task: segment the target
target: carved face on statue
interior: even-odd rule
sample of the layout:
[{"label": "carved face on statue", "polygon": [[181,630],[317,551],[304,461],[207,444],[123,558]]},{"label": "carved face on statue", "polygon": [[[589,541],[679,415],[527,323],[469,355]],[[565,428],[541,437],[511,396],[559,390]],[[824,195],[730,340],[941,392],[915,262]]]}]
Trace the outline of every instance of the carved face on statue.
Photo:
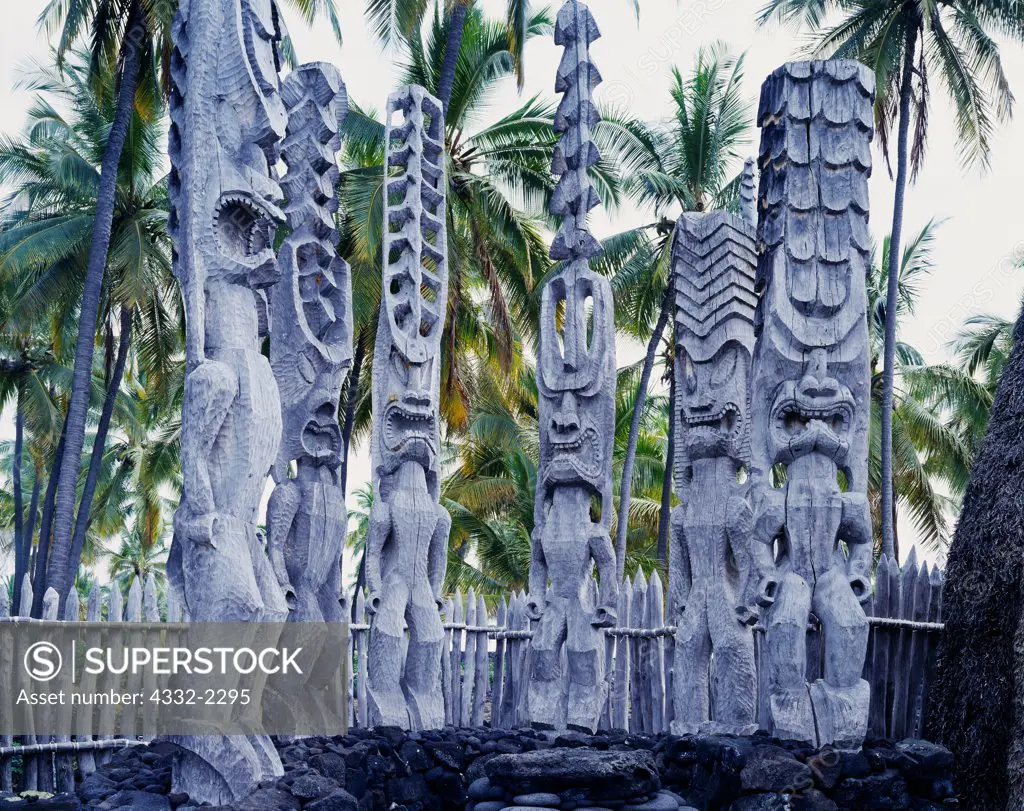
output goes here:
[{"label": "carved face on statue", "polygon": [[747,348],[735,341],[726,341],[709,360],[696,360],[687,353],[683,345],[677,346],[678,359],[676,389],[681,431],[681,442],[689,459],[729,457],[745,463],[749,456],[749,413],[748,400],[750,365],[750,354]]},{"label": "carved face on statue", "polygon": [[612,329],[610,294],[605,281],[584,266],[551,279],[543,294],[541,360],[538,378],[541,424],[541,481],[545,486],[584,484],[599,493],[605,485],[606,467],[611,455],[611,425],[603,424],[613,413],[614,362],[609,334]]},{"label": "carved face on statue", "polygon": [[411,363],[397,348],[393,346],[386,371],[388,396],[383,415],[380,445],[386,470],[392,471],[405,461],[415,461],[428,470],[434,466],[439,450],[437,387],[433,385],[435,359],[430,357],[423,363]]},{"label": "carved face on statue", "polygon": [[815,353],[808,370],[799,381],[788,380],[779,387],[770,414],[770,450],[775,461],[787,463],[800,456],[815,453],[832,458],[839,467],[845,466],[850,447],[850,435],[853,425],[855,402],[850,390],[828,374],[823,360]]},{"label": "carved face on statue", "polygon": [[559,401],[557,397],[549,399],[550,407],[544,410],[548,413],[547,437],[551,450],[551,457],[544,474],[544,484],[549,485],[586,483],[597,490],[604,464],[604,454],[597,427],[581,405],[578,396],[572,392],[564,392]]}]

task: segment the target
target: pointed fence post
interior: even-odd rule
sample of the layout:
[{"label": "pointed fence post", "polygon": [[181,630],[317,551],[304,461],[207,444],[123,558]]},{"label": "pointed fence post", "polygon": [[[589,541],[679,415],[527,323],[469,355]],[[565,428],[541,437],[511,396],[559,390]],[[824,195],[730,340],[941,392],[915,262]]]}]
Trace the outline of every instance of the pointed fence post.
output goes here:
[{"label": "pointed fence post", "polygon": [[[452,703],[452,661],[451,654],[454,631],[448,626],[444,633],[444,643],[442,647],[441,660],[442,667],[441,678],[445,712],[445,725],[454,725],[454,719]],[[450,595],[445,601],[443,612],[445,625],[451,626],[453,622],[454,602]]]},{"label": "pointed fence post", "polygon": [[[486,630],[476,632],[476,654],[474,698],[472,707],[471,724],[474,728],[483,726],[484,707],[487,694],[489,662],[488,657],[488,634]],[[485,629],[488,624],[488,618],[486,604],[482,594],[477,597],[477,626]]]},{"label": "pointed fence post", "polygon": [[[891,635],[888,629],[877,625],[872,628],[872,657],[870,687],[871,691],[871,702],[869,714],[869,733],[883,738],[886,728],[887,678],[891,644]],[[875,590],[873,598],[872,613],[875,617],[887,617],[890,600],[889,589],[889,571],[891,564],[889,557],[883,554],[879,560],[875,575]]]},{"label": "pointed fence post", "polygon": [[[31,758],[37,761],[37,785],[39,790],[46,792],[53,792],[55,787],[54,755],[50,753],[45,753]],[[59,593],[49,586],[44,593],[42,616],[42,620],[53,621],[58,620],[60,599]],[[44,734],[36,736],[35,743],[46,744],[54,742],[55,736],[45,732],[47,728],[51,728],[55,717],[57,707],[43,709],[37,716],[43,728]]]},{"label": "pointed fence post", "polygon": [[[67,793],[74,793],[74,771],[73,754],[69,752],[60,754],[54,756],[55,776],[55,787],[58,792]],[[73,709],[69,703],[57,707],[58,722],[54,727],[59,730],[68,729],[68,734],[61,733],[57,736],[56,741],[62,743],[69,743],[72,739],[70,733],[73,721]],[[66,599],[63,620],[68,623],[78,623],[80,615],[80,601],[76,587],[72,586]],[[69,649],[68,640],[78,632],[69,627],[64,634],[66,643],[61,646],[64,651]]]},{"label": "pointed fence post", "polygon": [[[613,690],[612,721],[612,728],[629,731],[629,714],[628,710],[629,692],[630,641],[627,636],[621,635],[616,638],[615,669]],[[618,628],[629,628],[630,621],[633,588],[631,579],[627,575],[620,586],[618,598]]]},{"label": "pointed fence post", "polygon": [[[513,720],[515,727],[528,726],[530,717],[529,706],[528,674],[532,665],[532,646],[529,637],[520,641],[517,664],[517,668],[521,681],[517,696],[516,714]],[[526,610],[527,594],[521,589],[518,596],[521,608],[520,630],[535,633],[538,621],[531,620]]]},{"label": "pointed fence post", "polygon": [[[142,636],[147,647],[151,649],[159,645],[160,639],[160,631],[152,626],[160,622],[159,606],[155,576],[151,571],[147,576],[144,582],[142,605],[143,620],[146,624],[146,628]],[[142,707],[142,732],[147,740],[152,740],[156,730],[156,706],[147,700]],[[157,689],[157,678],[154,672],[147,670],[144,675],[142,688],[146,696],[150,695]]]},{"label": "pointed fence post", "polygon": [[[462,664],[463,632],[460,628],[453,629],[451,659],[452,681],[452,720],[454,726],[462,726]],[[464,602],[461,589],[457,589],[454,598],[454,609],[452,623],[457,626],[463,625],[465,620],[464,607]]]},{"label": "pointed fence post", "polygon": [[[500,728],[501,719],[500,712],[502,702],[504,683],[504,659],[506,644],[506,640],[497,635],[495,641],[494,670],[493,684],[491,698],[491,728]],[[503,595],[498,602],[495,626],[499,634],[506,629],[507,602]]]},{"label": "pointed fence post", "polygon": [[[102,615],[102,594],[98,583],[94,583],[87,600],[86,621],[89,625],[85,635],[85,644],[89,647],[98,646],[101,635],[92,625],[101,621]],[[77,707],[75,720],[76,738],[80,741],[89,741],[93,739],[95,727],[94,722],[94,706],[83,706]],[[80,774],[84,778],[96,770],[96,760],[95,751],[85,750],[78,753],[78,765]],[[82,672],[82,694],[90,694],[95,692],[96,684],[96,675],[88,672]],[[169,620],[172,606],[169,600]]]},{"label": "pointed fence post", "polygon": [[[637,638],[633,640],[631,652],[630,711],[629,731],[636,733],[648,732],[646,707],[647,703],[646,698],[649,694],[650,684],[649,672],[645,663],[646,649],[645,640]],[[642,570],[639,566],[634,579],[632,601],[630,612],[633,627],[642,627],[645,617],[647,582]]]},{"label": "pointed fence post", "polygon": [[[34,591],[30,577],[27,572],[22,579],[19,606],[19,617],[31,617],[31,608],[34,598]],[[38,790],[39,786],[38,767],[38,760],[33,757],[23,758],[23,789],[28,790]],[[30,745],[35,743],[35,737],[31,735],[22,735],[21,740],[22,745]],[[19,658],[23,652],[19,650]]]},{"label": "pointed fence post", "polygon": [[[118,584],[115,580],[109,584],[107,623],[121,623],[123,619],[123,598]],[[116,706],[105,704],[100,706],[98,728],[114,731],[116,722]],[[116,650],[122,647],[125,637],[123,629],[119,626],[107,628],[107,647]],[[103,676],[102,691],[114,690],[119,691],[123,690],[122,677],[106,672]],[[98,756],[101,763],[107,763],[112,757],[112,750],[102,750]],[[115,736],[111,733],[100,736],[108,739]]]},{"label": "pointed fence post", "polygon": [[[368,637],[369,631],[365,628],[360,628],[355,634],[358,662],[358,678],[356,684],[356,696],[358,708],[358,727],[365,729],[368,725],[368,701],[367,697],[368,679]],[[366,599],[364,590],[360,589],[356,596],[356,621],[363,626],[368,625],[368,621],[365,603]]]},{"label": "pointed fence post", "polygon": [[[650,726],[649,731],[656,734],[663,731],[666,695],[664,689],[664,668],[665,664],[663,652],[662,637],[656,636],[648,640],[648,649],[647,668],[650,682],[649,698]],[[664,594],[660,576],[656,568],[652,573],[648,588],[646,611],[646,627],[652,631],[662,628],[664,621]]]},{"label": "pointed fence post", "polygon": [[[513,728],[518,684],[516,670],[517,654],[518,650],[517,645],[518,640],[509,637],[506,646],[504,668],[504,682],[500,712],[500,728]],[[520,621],[520,608],[517,595],[513,594],[510,598],[506,618],[506,630],[513,631],[517,629]]]},{"label": "pointed fence post", "polygon": [[[900,630],[894,673],[895,692],[891,720],[891,735],[898,740],[906,737],[906,722],[910,697],[910,687],[909,683],[912,634],[910,630],[904,628]],[[912,547],[910,554],[903,569],[900,586],[901,599],[899,616],[904,619],[913,619],[917,594],[917,580],[919,576],[916,547]]]},{"label": "pointed fence post", "polygon": [[477,603],[474,589],[470,588],[467,598],[465,615],[467,628],[465,635],[465,648],[463,658],[464,669],[462,695],[461,724],[468,727],[471,723],[476,672],[476,645],[477,637],[476,633],[468,630],[476,625],[477,611]]},{"label": "pointed fence post", "polygon": [[[909,693],[904,724],[904,730],[907,737],[919,737],[919,723],[926,665],[925,660],[927,631],[915,629],[912,633],[910,643],[910,657],[908,677],[908,689]],[[916,592],[913,618],[915,622],[923,623],[927,622],[931,607],[932,594],[930,584],[930,573],[926,561],[921,567],[916,583]]]},{"label": "pointed fence post", "polygon": [[[931,631],[926,635],[923,658],[925,663],[921,693],[921,705],[919,725],[917,733],[919,736],[925,728],[927,718],[928,692],[934,675],[935,661],[939,636],[939,632]],[[942,612],[943,572],[936,566],[932,570],[929,580],[930,598],[928,621],[934,623],[942,623]]]}]

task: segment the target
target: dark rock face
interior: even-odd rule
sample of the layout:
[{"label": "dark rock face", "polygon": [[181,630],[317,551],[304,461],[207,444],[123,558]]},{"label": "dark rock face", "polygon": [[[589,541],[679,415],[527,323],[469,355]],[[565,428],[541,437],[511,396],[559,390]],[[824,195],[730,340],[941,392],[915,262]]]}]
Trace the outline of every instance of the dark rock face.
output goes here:
[{"label": "dark rock face", "polygon": [[[264,782],[256,792],[234,806],[209,811],[605,811],[899,811],[933,811],[983,806],[958,804],[952,785],[953,759],[947,749],[924,741],[868,740],[859,752],[839,752],[757,735],[749,737],[712,736],[694,737],[631,735],[621,731],[588,736],[577,733],[548,737],[532,730],[451,729],[408,733],[386,729],[352,731],[347,736],[302,739],[277,744],[286,774]],[[94,811],[187,811],[197,804],[186,795],[170,793],[170,757],[139,747],[117,752],[105,766],[79,783],[77,798],[65,794],[50,798],[3,798],[3,811]]]},{"label": "dark rock face", "polygon": [[489,761],[485,770],[490,781],[515,795],[526,795],[534,793],[556,793],[575,788],[585,788],[592,800],[626,800],[651,794],[660,788],[660,782],[653,754],[645,751],[602,752],[588,748],[552,749],[516,755],[499,755]]}]

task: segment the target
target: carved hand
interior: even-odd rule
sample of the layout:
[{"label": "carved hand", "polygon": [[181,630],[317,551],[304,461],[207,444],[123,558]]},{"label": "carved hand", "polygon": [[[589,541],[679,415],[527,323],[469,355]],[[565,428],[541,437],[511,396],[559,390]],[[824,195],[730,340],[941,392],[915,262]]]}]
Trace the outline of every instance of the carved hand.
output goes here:
[{"label": "carved hand", "polygon": [[380,593],[376,591],[371,591],[366,604],[366,611],[371,616],[376,615],[380,607],[381,599]]},{"label": "carved hand", "polygon": [[753,607],[746,605],[740,605],[735,608],[737,619],[741,625],[752,627],[757,623],[760,618],[760,613]]},{"label": "carved hand", "polygon": [[861,604],[866,604],[870,599],[872,594],[870,581],[865,576],[858,574],[851,574],[848,581],[854,594]]},{"label": "carved hand", "polygon": [[616,608],[611,606],[599,606],[596,611],[595,616],[591,623],[593,627],[602,628],[615,627],[618,621]]},{"label": "carved hand", "polygon": [[192,542],[202,543],[216,548],[216,533],[219,514],[215,512],[208,512],[178,519],[175,517],[175,528],[184,535]]},{"label": "carved hand", "polygon": [[528,597],[526,605],[526,612],[529,619],[534,620],[540,620],[543,614],[544,600],[533,595]]},{"label": "carved hand", "polygon": [[775,601],[779,586],[779,582],[775,575],[773,574],[762,577],[758,584],[756,601],[758,605],[765,608],[770,607]]}]

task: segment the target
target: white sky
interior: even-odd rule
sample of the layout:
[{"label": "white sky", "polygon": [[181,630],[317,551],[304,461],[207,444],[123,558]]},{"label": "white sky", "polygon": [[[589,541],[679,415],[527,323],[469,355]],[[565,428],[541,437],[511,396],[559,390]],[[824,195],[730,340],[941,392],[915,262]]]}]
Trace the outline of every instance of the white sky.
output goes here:
[{"label": "white sky", "polygon": [[[938,78],[934,77],[928,157],[923,172],[908,193],[904,231],[913,235],[930,217],[949,218],[939,231],[935,252],[937,269],[923,290],[917,314],[901,327],[901,337],[918,347],[930,362],[946,358],[945,343],[966,315],[985,311],[1015,318],[1024,284],[1024,276],[1012,267],[1014,258],[1024,256],[1024,231],[1019,224],[1019,192],[1024,176],[1024,154],[1016,145],[1024,141],[1024,126],[1019,119],[1000,129],[994,139],[990,171],[961,171],[954,139],[955,123]],[[775,26],[758,30],[753,21],[764,0],[644,0],[638,27],[628,0],[593,0],[591,7],[604,36],[591,49],[605,82],[597,91],[597,101],[631,109],[635,115],[654,122],[668,115],[670,71],[674,65],[687,72],[699,45],[724,40],[733,53],[747,52],[745,90],[750,99],[752,125],[760,82],[775,67],[793,57],[802,43],[793,31]],[[346,43],[339,49],[326,23],[310,30],[285,11],[300,59],[331,61],[340,68],[352,100],[380,111],[399,74],[390,56],[381,52],[364,23],[362,0],[338,0]],[[0,134],[20,130],[31,96],[11,89],[18,68],[28,57],[45,58],[47,45],[35,24],[44,0],[7,1],[0,33]],[[547,38],[527,45],[527,84],[520,99],[510,79],[489,102],[486,118],[499,118],[536,92],[550,99],[560,50]],[[871,186],[872,228],[879,243],[890,227],[893,186],[878,153]],[[602,237],[646,221],[643,212],[629,208],[594,218],[595,230]],[[1024,50],[1014,45],[1003,45],[1003,60],[1012,88],[1024,88]],[[369,478],[367,449],[360,448],[355,466],[352,490]],[[502,13],[503,0],[480,0],[485,11],[496,16]],[[906,552],[914,531],[901,526],[901,543]],[[12,434],[10,415],[0,421],[0,437]],[[637,347],[620,347],[620,361],[630,360]],[[756,153],[756,129],[752,126],[749,153]]]}]

